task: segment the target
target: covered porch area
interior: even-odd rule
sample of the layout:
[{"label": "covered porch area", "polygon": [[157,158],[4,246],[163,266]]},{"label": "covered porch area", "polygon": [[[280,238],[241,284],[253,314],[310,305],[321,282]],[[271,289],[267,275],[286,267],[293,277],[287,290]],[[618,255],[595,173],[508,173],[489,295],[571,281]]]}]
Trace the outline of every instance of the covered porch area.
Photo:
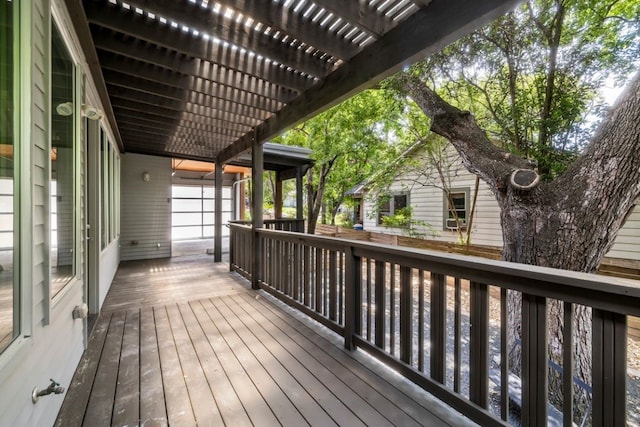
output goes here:
[{"label": "covered porch area", "polygon": [[181,425],[322,425],[466,425],[471,423],[426,392],[360,351],[346,352],[340,336],[273,298],[267,292],[250,290],[247,282],[223,264],[213,264],[205,255],[170,259],[122,262],[56,422],[57,426],[140,425],[150,426]]}]

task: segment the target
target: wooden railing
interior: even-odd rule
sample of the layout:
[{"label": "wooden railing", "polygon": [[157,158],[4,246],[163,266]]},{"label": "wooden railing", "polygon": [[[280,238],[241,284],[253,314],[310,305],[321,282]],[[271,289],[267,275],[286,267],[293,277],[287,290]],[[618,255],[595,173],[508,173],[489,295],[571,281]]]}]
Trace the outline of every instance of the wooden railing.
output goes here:
[{"label": "wooden railing", "polygon": [[[349,350],[360,347],[481,425],[505,425],[510,420],[509,400],[520,402],[521,425],[546,425],[550,419],[568,426],[584,421],[595,426],[626,425],[627,315],[640,316],[640,287],[632,281],[483,259],[310,235],[260,229],[255,232],[261,249],[261,270],[258,274],[260,287],[342,335]],[[574,313],[588,306],[592,324],[590,340],[592,350],[591,381],[587,384],[574,375]],[[252,231],[250,227],[231,224],[231,268],[252,278]],[[561,344],[562,356],[559,364],[548,358],[548,310],[551,304],[561,307],[564,339]],[[519,294],[520,337],[510,336],[507,319],[513,290]],[[549,398],[548,385],[551,370],[556,373],[558,389],[570,392],[554,394],[553,405]],[[521,366],[509,367],[509,353],[515,345],[521,347]]]},{"label": "wooden railing", "polygon": [[[263,228],[271,230],[275,230],[297,232],[304,232],[304,228],[305,220],[301,219],[285,218],[287,219],[272,219],[264,220],[263,223],[264,224]],[[230,221],[230,224],[247,225],[251,225],[251,221],[237,220],[234,221]]]}]

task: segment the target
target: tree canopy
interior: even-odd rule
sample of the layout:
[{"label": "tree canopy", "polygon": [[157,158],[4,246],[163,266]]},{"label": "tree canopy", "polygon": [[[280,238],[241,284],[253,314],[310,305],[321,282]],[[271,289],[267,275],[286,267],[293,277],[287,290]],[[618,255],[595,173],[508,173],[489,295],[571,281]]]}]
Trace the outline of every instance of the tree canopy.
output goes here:
[{"label": "tree canopy", "polygon": [[526,2],[523,6],[447,47],[439,53],[413,66],[409,73],[436,88],[443,99],[473,114],[479,126],[485,130],[493,142],[524,158],[534,160],[545,180],[559,175],[588,143],[598,122],[606,114],[605,101],[599,94],[604,85],[623,81],[635,67],[640,56],[640,3],[634,0],[607,1],[581,0],[538,0]]},{"label": "tree canopy", "polygon": [[309,214],[309,228],[312,232],[322,208],[324,208],[329,221],[333,223],[335,216],[349,189],[371,175],[377,165],[385,164],[397,151],[397,147],[389,143],[389,136],[395,134],[394,127],[398,123],[397,118],[401,112],[402,103],[387,90],[372,89],[364,92],[311,119],[274,140],[276,142],[307,147],[313,150],[312,154],[315,164],[307,176],[307,201],[310,205]]}]

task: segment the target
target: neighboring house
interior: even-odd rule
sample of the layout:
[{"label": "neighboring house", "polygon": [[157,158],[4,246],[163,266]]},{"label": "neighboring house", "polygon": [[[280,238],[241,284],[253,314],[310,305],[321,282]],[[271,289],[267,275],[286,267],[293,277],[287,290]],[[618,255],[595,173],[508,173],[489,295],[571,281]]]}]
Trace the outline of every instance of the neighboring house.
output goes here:
[{"label": "neighboring house", "polygon": [[[458,226],[466,230],[475,195],[476,176],[466,169],[452,146],[448,143],[442,152],[441,159],[447,188],[451,197],[448,199],[437,170],[418,149],[408,150],[407,155],[413,157],[413,165],[405,168],[398,165],[399,174],[392,180],[385,194],[368,191],[364,183],[349,191],[351,196],[362,201],[356,210],[359,216],[355,219],[361,221],[365,230],[396,234],[417,234],[427,239],[456,243],[460,237]],[[472,244],[498,247],[502,247],[502,237],[499,206],[492,192],[483,180],[479,180],[476,203],[470,232]],[[606,257],[640,262],[640,208],[636,207],[620,231],[613,247]],[[414,224],[409,228],[391,228],[383,226],[383,217],[394,214],[403,207],[410,207]],[[457,222],[452,211],[457,213]]]}]

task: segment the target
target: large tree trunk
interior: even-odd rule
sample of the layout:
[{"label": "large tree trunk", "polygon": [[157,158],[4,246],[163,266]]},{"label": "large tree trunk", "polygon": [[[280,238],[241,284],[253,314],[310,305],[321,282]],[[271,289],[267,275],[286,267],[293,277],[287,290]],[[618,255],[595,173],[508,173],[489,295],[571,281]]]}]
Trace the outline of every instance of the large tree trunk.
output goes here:
[{"label": "large tree trunk", "polygon": [[[472,116],[448,104],[423,83],[406,75],[403,82],[406,91],[432,120],[432,130],[448,139],[457,150],[467,168],[487,182],[498,200],[503,236],[503,258],[507,261],[586,272],[594,272],[612,245],[618,232],[640,193],[640,74],[638,74],[623,96],[600,127],[587,149],[568,169],[563,175],[552,181],[538,184],[532,179],[536,175],[533,171],[522,173],[529,176],[530,189],[518,185],[518,170],[531,170],[532,166],[522,159],[495,146],[478,126]],[[576,306],[574,323],[576,336],[576,375],[590,381],[591,359],[590,310]],[[549,309],[549,357],[558,363],[562,357],[562,307],[552,302]],[[512,338],[520,338],[520,308],[517,295],[510,298],[510,333]],[[555,398],[561,398],[561,391],[552,379],[551,389],[555,391]],[[519,360],[517,347],[512,359]]]}]

